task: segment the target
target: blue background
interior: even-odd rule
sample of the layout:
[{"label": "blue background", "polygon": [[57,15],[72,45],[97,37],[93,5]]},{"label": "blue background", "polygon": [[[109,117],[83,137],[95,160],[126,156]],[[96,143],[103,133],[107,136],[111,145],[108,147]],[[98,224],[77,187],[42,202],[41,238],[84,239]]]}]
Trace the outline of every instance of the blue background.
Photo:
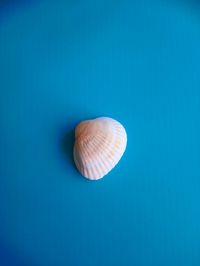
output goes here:
[{"label": "blue background", "polygon": [[[166,266],[200,266],[200,81],[200,6],[198,1],[119,1],[115,0],[83,1],[1,1],[0,22],[0,265],[105,266],[109,265]],[[121,161],[109,175],[97,182],[90,182],[80,176],[73,163],[72,152],[75,125],[83,119],[93,118],[99,116],[109,116],[118,120],[125,126],[128,136],[128,144],[126,152]]]}]

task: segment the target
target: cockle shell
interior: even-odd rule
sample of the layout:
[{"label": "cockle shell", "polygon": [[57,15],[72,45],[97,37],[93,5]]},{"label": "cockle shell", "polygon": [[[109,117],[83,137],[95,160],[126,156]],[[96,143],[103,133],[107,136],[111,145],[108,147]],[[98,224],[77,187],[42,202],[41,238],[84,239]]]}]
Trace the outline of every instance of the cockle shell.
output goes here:
[{"label": "cockle shell", "polygon": [[101,117],[95,119],[83,121],[76,127],[75,132],[74,159],[76,165],[81,174],[85,177],[91,180],[97,180],[101,178],[111,171],[114,166],[118,163],[122,156],[126,148],[127,140],[127,135],[125,130],[123,126],[117,121],[111,118],[105,117]]}]

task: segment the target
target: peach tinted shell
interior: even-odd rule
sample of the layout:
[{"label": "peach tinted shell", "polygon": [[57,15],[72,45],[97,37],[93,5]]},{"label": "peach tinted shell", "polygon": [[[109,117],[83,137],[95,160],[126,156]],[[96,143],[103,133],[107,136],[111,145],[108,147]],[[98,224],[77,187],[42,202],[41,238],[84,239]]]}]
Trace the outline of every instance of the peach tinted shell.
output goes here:
[{"label": "peach tinted shell", "polygon": [[123,126],[117,121],[111,118],[105,117],[101,117],[95,119],[83,121],[76,128],[75,133],[74,156],[74,160],[77,167],[81,174],[85,177],[91,180],[97,180],[101,178],[110,172],[120,160],[126,148],[127,142],[127,135],[125,130]]}]

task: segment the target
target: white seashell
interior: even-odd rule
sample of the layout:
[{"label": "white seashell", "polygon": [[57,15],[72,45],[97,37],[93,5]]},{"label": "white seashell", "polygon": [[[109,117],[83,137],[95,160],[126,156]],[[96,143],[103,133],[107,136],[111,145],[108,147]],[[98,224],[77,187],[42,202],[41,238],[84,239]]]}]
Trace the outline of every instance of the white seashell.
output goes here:
[{"label": "white seashell", "polygon": [[114,166],[118,163],[122,156],[126,148],[127,140],[127,135],[125,130],[123,126],[117,121],[111,118],[105,117],[101,117],[95,119],[83,121],[76,127],[75,134],[74,156],[74,160],[77,167],[81,174],[85,177],[91,180],[97,180],[101,178],[111,171]]}]

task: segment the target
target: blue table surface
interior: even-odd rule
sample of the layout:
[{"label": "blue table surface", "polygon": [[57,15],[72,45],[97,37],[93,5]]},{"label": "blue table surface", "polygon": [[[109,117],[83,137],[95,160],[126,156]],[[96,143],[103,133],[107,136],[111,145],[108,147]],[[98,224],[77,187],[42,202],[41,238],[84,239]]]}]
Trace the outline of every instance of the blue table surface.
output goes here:
[{"label": "blue table surface", "polygon": [[[200,266],[200,5],[198,1],[137,0],[61,1],[8,1],[0,2],[0,265],[39,266],[134,266]],[[74,139],[74,127],[82,120],[100,116],[108,116],[117,119],[125,126],[128,136],[128,145],[125,154],[119,164],[102,180],[95,182],[88,181],[79,174],[73,163],[72,151]]]}]

